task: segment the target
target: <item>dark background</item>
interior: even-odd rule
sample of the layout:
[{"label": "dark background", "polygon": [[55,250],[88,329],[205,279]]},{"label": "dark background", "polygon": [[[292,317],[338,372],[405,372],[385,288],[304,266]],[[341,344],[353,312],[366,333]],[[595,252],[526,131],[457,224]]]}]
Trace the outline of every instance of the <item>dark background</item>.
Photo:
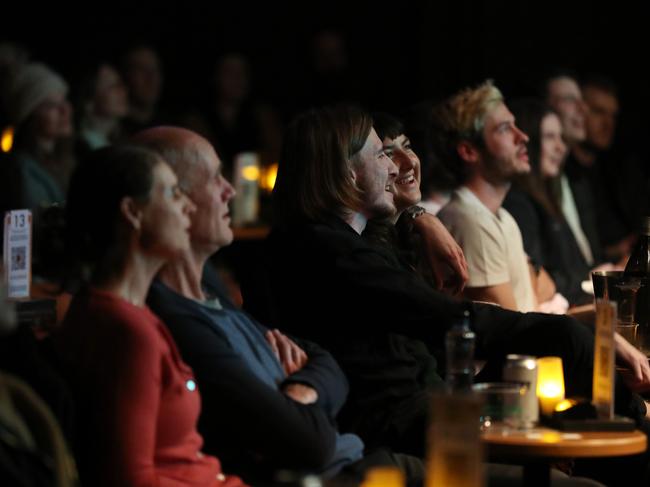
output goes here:
[{"label": "dark background", "polygon": [[622,128],[628,142],[635,145],[643,133],[650,100],[646,70],[648,46],[648,8],[641,2],[610,2],[606,7],[590,2],[538,1],[534,2],[478,1],[410,1],[389,3],[369,2],[281,2],[277,1],[199,2],[188,0],[165,3],[142,2],[86,3],[76,8],[47,4],[15,3],[3,6],[0,39],[20,42],[29,49],[34,59],[43,60],[72,80],[80,66],[96,57],[117,60],[122,49],[134,40],[146,41],[158,48],[164,62],[165,81],[164,102],[177,108],[200,102],[217,55],[232,50],[242,51],[252,61],[254,94],[260,99],[272,102],[287,120],[303,103],[297,99],[308,81],[309,59],[312,35],[322,28],[335,29],[346,37],[355,99],[369,108],[398,112],[421,99],[434,98],[489,77],[509,96],[532,94],[539,79],[552,67],[567,67],[582,75],[594,73],[606,75],[619,84],[623,108]]}]

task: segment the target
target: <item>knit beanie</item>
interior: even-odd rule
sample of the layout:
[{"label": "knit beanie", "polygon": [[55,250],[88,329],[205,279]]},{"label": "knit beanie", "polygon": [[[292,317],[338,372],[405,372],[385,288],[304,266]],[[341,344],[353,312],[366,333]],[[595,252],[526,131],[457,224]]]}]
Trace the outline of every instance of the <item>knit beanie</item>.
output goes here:
[{"label": "knit beanie", "polygon": [[9,93],[8,105],[11,122],[17,126],[26,120],[34,111],[49,95],[59,93],[67,94],[68,86],[62,77],[43,64],[39,63],[28,63],[18,70],[15,74]]}]

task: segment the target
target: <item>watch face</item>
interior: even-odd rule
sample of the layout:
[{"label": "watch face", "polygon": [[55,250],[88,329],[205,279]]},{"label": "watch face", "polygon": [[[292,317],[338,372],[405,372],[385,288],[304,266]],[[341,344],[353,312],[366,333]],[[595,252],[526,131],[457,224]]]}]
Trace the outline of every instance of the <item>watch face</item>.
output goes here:
[{"label": "watch face", "polygon": [[422,215],[422,214],[426,212],[427,211],[423,208],[418,206],[414,206],[409,209],[409,213],[412,219],[413,218],[414,219]]}]

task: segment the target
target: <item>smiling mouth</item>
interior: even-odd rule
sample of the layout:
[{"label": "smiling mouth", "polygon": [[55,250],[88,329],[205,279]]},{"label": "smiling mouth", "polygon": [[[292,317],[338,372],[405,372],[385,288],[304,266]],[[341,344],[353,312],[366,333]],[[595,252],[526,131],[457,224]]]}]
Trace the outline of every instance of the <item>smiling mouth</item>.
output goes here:
[{"label": "smiling mouth", "polygon": [[409,185],[414,183],[415,179],[413,174],[410,174],[406,176],[401,178],[398,178],[395,182],[396,185]]}]

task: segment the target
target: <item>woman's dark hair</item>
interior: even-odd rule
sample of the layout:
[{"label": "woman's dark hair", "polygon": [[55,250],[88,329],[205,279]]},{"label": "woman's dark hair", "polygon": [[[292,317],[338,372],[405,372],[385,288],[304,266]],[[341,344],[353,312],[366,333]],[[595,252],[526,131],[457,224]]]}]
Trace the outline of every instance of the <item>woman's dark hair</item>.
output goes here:
[{"label": "woman's dark hair", "polygon": [[121,216],[120,203],[125,196],[144,202],[148,199],[153,183],[153,168],[162,161],[159,156],[150,150],[139,146],[129,145],[116,145],[93,151],[77,168],[73,174],[69,189],[66,210],[66,249],[67,259],[82,279],[90,279],[95,282],[101,282],[121,272],[127,249],[127,228]]},{"label": "woman's dark hair", "polygon": [[373,126],[379,138],[383,141],[384,138],[394,139],[400,135],[406,135],[405,127],[402,121],[395,117],[386,113],[380,112],[372,114],[373,122]]},{"label": "woman's dark hair", "polygon": [[439,161],[433,147],[434,131],[432,119],[433,115],[432,102],[423,102],[411,108],[407,118],[408,126],[401,120],[391,115],[384,113],[376,113],[372,115],[376,132],[381,140],[387,137],[393,139],[403,134],[408,137],[420,161],[421,171],[420,187],[424,199],[434,191],[449,191],[455,189],[458,184],[447,168]]},{"label": "woman's dark hair", "polygon": [[557,218],[562,218],[561,203],[558,178],[543,178],[541,167],[541,125],[543,120],[547,115],[556,113],[550,107],[537,98],[521,98],[508,103],[509,108],[515,117],[517,127],[529,136],[527,147],[531,169],[530,173],[518,176],[513,183],[527,193],[548,212]]}]

